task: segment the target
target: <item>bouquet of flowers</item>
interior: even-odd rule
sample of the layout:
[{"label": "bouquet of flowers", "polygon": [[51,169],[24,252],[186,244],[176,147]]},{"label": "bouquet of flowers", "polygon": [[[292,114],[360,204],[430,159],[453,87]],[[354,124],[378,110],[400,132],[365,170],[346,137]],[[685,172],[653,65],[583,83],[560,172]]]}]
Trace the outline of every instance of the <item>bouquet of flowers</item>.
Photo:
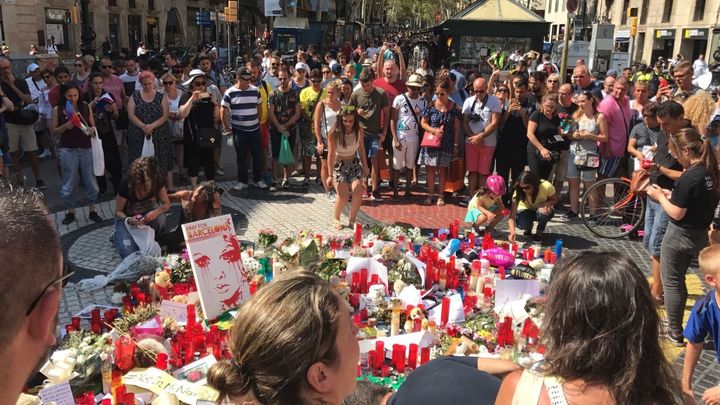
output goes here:
[{"label": "bouquet of flowers", "polygon": [[261,229],[258,234],[258,242],[259,246],[263,248],[267,248],[271,246],[277,242],[278,237],[272,230],[268,229]]},{"label": "bouquet of flowers", "polygon": [[71,387],[74,392],[97,391],[96,388],[100,388],[100,376],[102,364],[107,361],[113,349],[108,333],[100,335],[84,330],[69,332],[61,346],[60,350],[68,350],[68,353],[75,358],[75,363],[73,377],[70,381]]},{"label": "bouquet of flowers", "polygon": [[181,255],[172,254],[165,257],[164,268],[170,267],[171,279],[171,283],[183,283],[193,276],[190,260],[187,249],[184,249]]}]

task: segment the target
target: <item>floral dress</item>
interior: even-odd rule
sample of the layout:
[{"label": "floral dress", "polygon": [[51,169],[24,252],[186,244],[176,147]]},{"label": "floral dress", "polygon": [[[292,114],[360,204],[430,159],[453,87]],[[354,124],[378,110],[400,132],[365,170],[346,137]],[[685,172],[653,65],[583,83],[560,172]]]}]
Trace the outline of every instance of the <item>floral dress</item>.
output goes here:
[{"label": "floral dress", "polygon": [[418,159],[418,164],[423,165],[449,167],[452,160],[453,160],[455,139],[454,134],[454,119],[459,117],[459,112],[456,108],[455,104],[451,105],[448,111],[442,112],[436,109],[433,103],[421,113],[421,117],[428,117],[429,123],[431,127],[436,128],[443,127],[443,133],[440,148],[432,148],[422,147]]},{"label": "floral dress", "polygon": [[[155,157],[158,159],[161,173],[169,172],[174,166],[172,138],[166,122],[162,125],[154,130],[152,134],[153,143],[155,151]],[[164,96],[164,93],[156,92],[152,102],[145,102],[141,96],[141,92],[137,91],[132,95],[135,106],[135,115],[142,123],[149,124],[159,119],[163,114],[162,100]],[[142,130],[130,122],[129,126],[127,139],[128,147],[128,162],[131,163],[136,159],[140,157],[142,152],[144,137]]]}]

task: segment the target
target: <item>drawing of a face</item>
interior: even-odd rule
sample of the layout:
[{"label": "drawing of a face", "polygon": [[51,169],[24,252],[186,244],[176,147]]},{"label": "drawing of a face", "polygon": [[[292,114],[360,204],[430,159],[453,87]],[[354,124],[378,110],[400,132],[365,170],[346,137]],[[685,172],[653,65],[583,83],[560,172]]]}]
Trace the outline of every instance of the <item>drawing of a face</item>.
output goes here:
[{"label": "drawing of a face", "polygon": [[241,251],[239,243],[233,235],[223,235],[223,243],[218,243],[217,239],[208,241],[203,247],[202,252],[193,254],[194,263],[201,269],[201,281],[207,289],[213,291],[214,302],[219,303],[222,310],[234,309],[240,305],[244,297],[242,286],[246,283],[247,277],[241,258]]}]

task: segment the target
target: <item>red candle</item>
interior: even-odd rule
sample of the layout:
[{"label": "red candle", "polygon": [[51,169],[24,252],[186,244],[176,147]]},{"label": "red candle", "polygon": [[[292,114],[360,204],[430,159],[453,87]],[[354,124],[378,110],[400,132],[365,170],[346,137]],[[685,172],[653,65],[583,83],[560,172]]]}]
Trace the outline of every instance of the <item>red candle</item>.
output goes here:
[{"label": "red candle", "polygon": [[384,343],[385,342],[377,340],[375,343],[376,361],[375,368],[381,368],[384,363],[385,354]]},{"label": "red candle", "polygon": [[164,353],[161,352],[157,354],[156,363],[155,367],[161,370],[167,370],[167,366],[168,354]]},{"label": "red candle", "polygon": [[350,296],[350,302],[354,309],[360,308],[359,307],[360,293],[355,293],[353,292]]},{"label": "red candle", "polygon": [[362,241],[362,226],[360,223],[356,223],[355,226],[355,239],[354,241],[355,245],[361,245]]},{"label": "red candle", "polygon": [[257,282],[253,280],[249,284],[249,291],[252,297],[256,292],[257,288]]},{"label": "red candle", "polygon": [[431,262],[428,262],[426,267],[425,282],[425,289],[429,291],[432,287],[434,278],[433,266]]},{"label": "red candle", "polygon": [[355,272],[354,274],[353,272],[351,279],[352,279],[351,284],[351,291],[354,292],[363,293],[360,289],[360,273]]},{"label": "red candle", "polygon": [[192,339],[188,339],[186,343],[185,350],[185,364],[190,363],[192,362],[194,358],[194,354],[195,350],[193,341]]},{"label": "red candle", "polygon": [[447,325],[449,319],[450,303],[450,298],[446,296],[447,297],[443,297],[441,305],[441,326],[443,326]]},{"label": "red candle", "polygon": [[366,320],[368,316],[367,309],[364,308],[360,310],[360,317],[362,321],[364,321]]},{"label": "red candle", "polygon": [[422,349],[421,347],[420,364],[421,366],[429,361],[430,355],[430,348],[428,347],[423,347]]},{"label": "red candle", "polygon": [[135,394],[133,393],[126,393],[124,397],[124,403],[127,405],[134,405],[136,404],[135,399]]},{"label": "red candle", "polygon": [[368,288],[367,284],[368,278],[368,269],[361,269],[360,276],[360,285],[361,291],[364,295],[368,293]]},{"label": "red candle", "polygon": [[533,248],[531,247],[530,247],[526,249],[527,255],[527,260],[533,260],[535,257],[535,252]]},{"label": "red candle", "polygon": [[102,327],[100,322],[98,321],[91,323],[91,329],[92,333],[96,334],[100,334],[102,330]]},{"label": "red candle", "polygon": [[402,373],[405,371],[406,359],[406,346],[404,345],[398,345],[397,356],[396,364],[396,368],[398,372]]},{"label": "red candle", "polygon": [[418,332],[421,330],[422,320],[420,319],[414,319],[413,322],[413,332]]},{"label": "red candle", "polygon": [[124,385],[120,385],[115,388],[114,397],[114,399],[113,397],[115,403],[121,402],[124,398],[126,393],[126,386]]},{"label": "red candle", "polygon": [[72,324],[66,324],[65,326],[66,334],[70,334],[71,332],[75,331],[75,329]]},{"label": "red candle", "polygon": [[132,339],[126,336],[122,336],[115,341],[115,364],[121,371],[126,372],[133,368],[135,365],[134,359],[135,349],[135,344]]},{"label": "red candle", "polygon": [[372,274],[371,276],[371,280],[370,285],[380,284],[378,283],[380,283],[379,279],[379,275],[377,274]]},{"label": "red candle", "polygon": [[409,345],[409,347],[408,366],[413,369],[417,368],[418,346],[418,345],[413,343]]},{"label": "red candle", "polygon": [[375,350],[370,350],[368,353],[368,368],[371,370],[375,369],[377,364],[377,355]]},{"label": "red candle", "polygon": [[196,311],[195,306],[194,304],[190,304],[188,305],[187,306],[187,324],[186,328],[187,330],[191,330],[194,328],[196,319]]},{"label": "red candle", "polygon": [[387,364],[383,364],[381,368],[381,376],[384,377],[388,377],[389,375],[389,367]]},{"label": "red candle", "polygon": [[75,331],[76,330],[80,330],[80,326],[81,318],[76,316],[71,318],[71,324]]}]

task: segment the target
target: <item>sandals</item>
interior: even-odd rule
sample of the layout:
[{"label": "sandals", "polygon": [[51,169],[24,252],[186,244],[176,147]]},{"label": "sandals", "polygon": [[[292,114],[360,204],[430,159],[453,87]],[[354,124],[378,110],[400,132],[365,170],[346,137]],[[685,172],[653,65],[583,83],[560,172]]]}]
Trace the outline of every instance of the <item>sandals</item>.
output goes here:
[{"label": "sandals", "polygon": [[445,204],[444,200],[443,198],[439,198],[436,204],[438,206],[444,206]]},{"label": "sandals", "polygon": [[336,230],[341,230],[343,229],[343,225],[341,224],[339,220],[333,220],[333,228]]}]

